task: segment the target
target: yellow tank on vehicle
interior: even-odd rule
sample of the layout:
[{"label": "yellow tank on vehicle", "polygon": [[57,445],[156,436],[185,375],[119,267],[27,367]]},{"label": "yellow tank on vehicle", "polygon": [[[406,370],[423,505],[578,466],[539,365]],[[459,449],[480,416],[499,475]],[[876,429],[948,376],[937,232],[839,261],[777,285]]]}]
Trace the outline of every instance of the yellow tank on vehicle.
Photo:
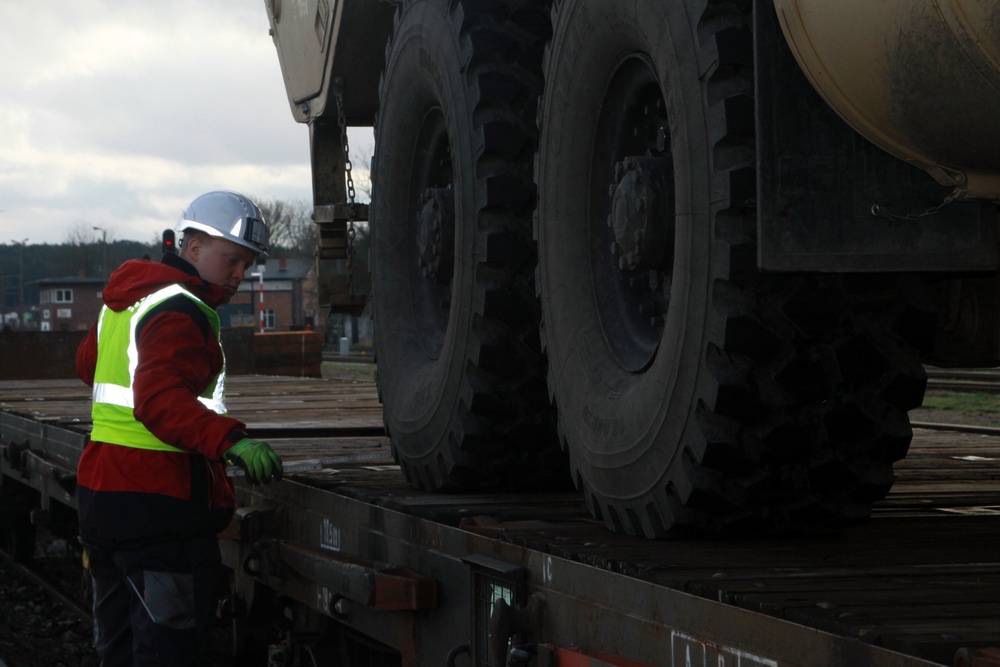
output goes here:
[{"label": "yellow tank on vehicle", "polygon": [[960,195],[1000,199],[1000,4],[993,0],[774,0],[783,33],[802,70],[826,102],[861,135],[888,152],[927,171],[941,184],[955,186]]}]

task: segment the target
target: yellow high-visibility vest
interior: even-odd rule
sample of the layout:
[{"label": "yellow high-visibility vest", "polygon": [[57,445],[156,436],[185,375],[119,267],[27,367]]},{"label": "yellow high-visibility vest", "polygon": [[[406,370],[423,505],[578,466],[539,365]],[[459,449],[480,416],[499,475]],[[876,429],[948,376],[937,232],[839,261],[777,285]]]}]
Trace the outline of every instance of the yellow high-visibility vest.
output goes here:
[{"label": "yellow high-visibility vest", "polygon": [[[153,307],[172,297],[181,295],[192,300],[206,316],[221,348],[220,321],[217,312],[180,285],[171,285],[150,294],[125,310],[116,312],[104,305],[99,316],[97,327],[98,353],[94,379],[92,410],[93,427],[91,435],[92,440],[143,449],[182,452],[187,451],[161,441],[135,418],[133,389],[136,369],[139,363],[137,332],[138,325]],[[223,368],[198,399],[218,414],[227,414],[224,400],[225,362],[223,354]]]}]

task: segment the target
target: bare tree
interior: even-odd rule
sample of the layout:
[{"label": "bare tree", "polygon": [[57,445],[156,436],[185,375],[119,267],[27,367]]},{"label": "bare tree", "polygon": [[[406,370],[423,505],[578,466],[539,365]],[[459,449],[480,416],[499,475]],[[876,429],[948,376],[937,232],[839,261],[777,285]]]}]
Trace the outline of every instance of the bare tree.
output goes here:
[{"label": "bare tree", "polygon": [[66,237],[64,255],[61,262],[70,274],[94,276],[101,276],[110,273],[111,267],[109,256],[109,244],[114,243],[114,230],[77,221],[69,231]]},{"label": "bare tree", "polygon": [[371,163],[371,156],[357,153],[351,155],[352,171],[352,178],[355,184],[356,196],[357,201],[362,203],[371,201],[372,186],[370,177]]},{"label": "bare tree", "polygon": [[270,245],[296,255],[312,256],[318,240],[318,234],[311,218],[311,206],[304,200],[287,201],[275,199],[256,200],[268,224],[270,232]]},{"label": "bare tree", "polygon": [[103,242],[114,243],[114,230],[82,222],[77,222],[71,227],[66,236],[65,244],[69,245],[78,246],[95,245]]}]

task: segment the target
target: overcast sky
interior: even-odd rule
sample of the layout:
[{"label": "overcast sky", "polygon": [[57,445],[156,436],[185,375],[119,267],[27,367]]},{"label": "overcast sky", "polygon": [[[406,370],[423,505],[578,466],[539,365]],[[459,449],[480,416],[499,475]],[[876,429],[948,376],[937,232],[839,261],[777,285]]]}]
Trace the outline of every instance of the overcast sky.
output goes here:
[{"label": "overcast sky", "polygon": [[[108,239],[150,242],[176,223],[186,205],[199,194],[212,189],[233,189],[261,199],[311,200],[307,127],[292,120],[263,0],[169,0],[165,2],[86,0],[54,3],[0,0],[0,242],[62,243],[83,233],[102,236],[94,227],[105,229]],[[352,155],[361,155],[371,132],[351,131]]]}]

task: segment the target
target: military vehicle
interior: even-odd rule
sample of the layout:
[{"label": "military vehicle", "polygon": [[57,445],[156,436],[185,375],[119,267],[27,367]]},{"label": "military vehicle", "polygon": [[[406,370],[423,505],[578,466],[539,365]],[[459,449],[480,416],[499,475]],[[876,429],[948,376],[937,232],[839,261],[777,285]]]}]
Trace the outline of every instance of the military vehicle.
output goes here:
[{"label": "military vehicle", "polygon": [[[309,126],[322,301],[331,312],[360,312],[369,304],[374,323],[379,389],[394,453],[412,483],[426,490],[551,488],[571,482],[584,492],[590,511],[614,531],[656,538],[678,529],[719,534],[801,530],[865,517],[893,483],[893,464],[905,456],[912,434],[907,412],[922,403],[926,366],[985,366],[998,364],[997,232],[1000,178],[1000,5],[990,0],[759,0],[338,0],[264,0],[295,120]],[[356,202],[346,127],[374,126],[371,206]],[[355,290],[353,234],[363,220],[371,225],[371,299]]]}]

